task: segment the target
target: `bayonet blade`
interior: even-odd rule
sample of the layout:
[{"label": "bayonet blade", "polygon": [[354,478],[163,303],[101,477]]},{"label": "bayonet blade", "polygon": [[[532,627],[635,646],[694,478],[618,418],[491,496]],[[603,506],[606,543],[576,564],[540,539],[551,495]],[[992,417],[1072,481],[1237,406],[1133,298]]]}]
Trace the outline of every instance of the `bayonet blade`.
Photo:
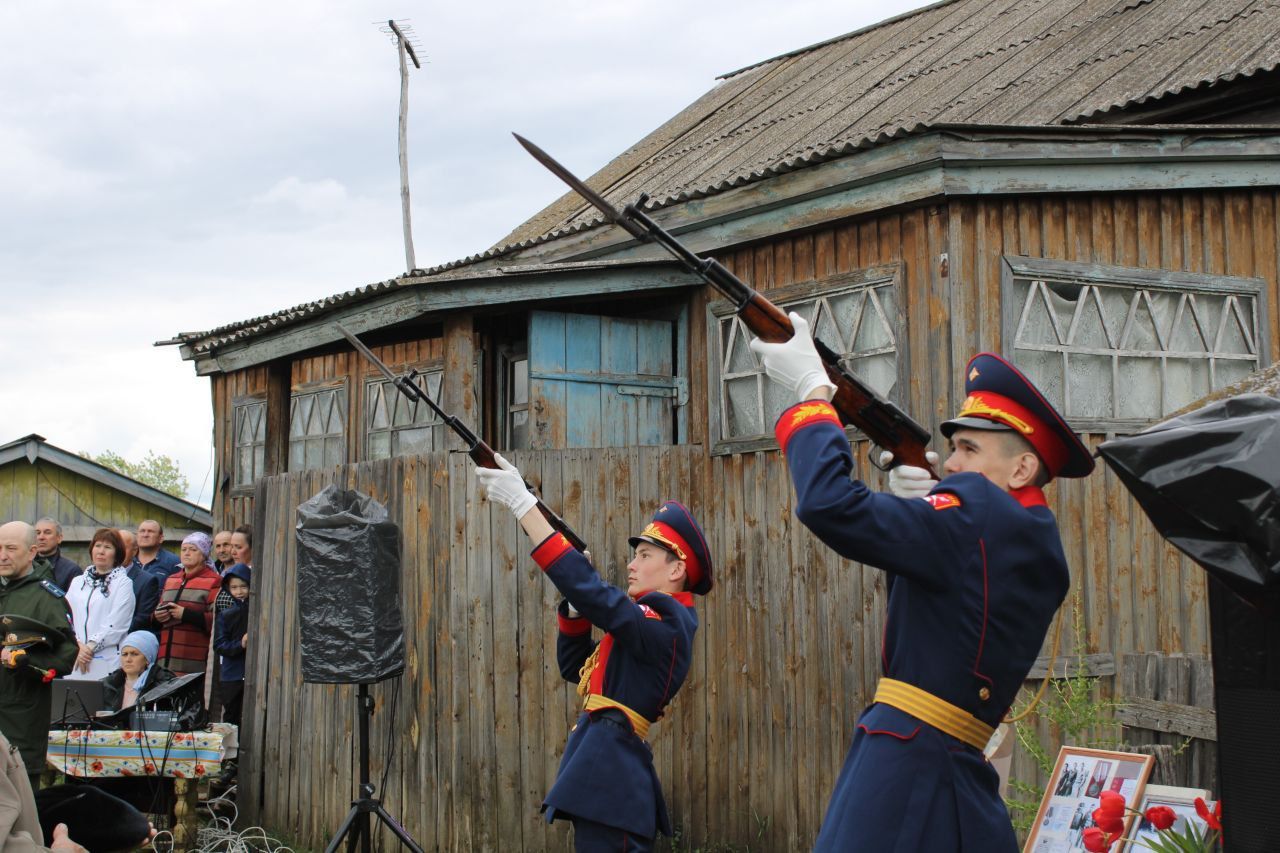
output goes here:
[{"label": "bayonet blade", "polygon": [[538,146],[520,135],[513,132],[515,139],[539,162],[568,185],[574,191],[602,213],[608,221],[618,225],[639,239],[646,240],[648,236],[644,230],[624,217],[604,198],[579,179]]},{"label": "bayonet blade", "polygon": [[335,321],[334,325],[340,332],[357,350],[377,367],[386,378],[395,383],[398,378],[362,341],[340,323]]}]

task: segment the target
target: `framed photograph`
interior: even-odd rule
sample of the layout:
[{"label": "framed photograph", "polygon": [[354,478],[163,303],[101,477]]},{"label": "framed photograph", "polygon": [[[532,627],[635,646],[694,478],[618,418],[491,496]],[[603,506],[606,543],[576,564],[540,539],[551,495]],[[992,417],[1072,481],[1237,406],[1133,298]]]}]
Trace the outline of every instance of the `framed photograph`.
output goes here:
[{"label": "framed photograph", "polygon": [[[1092,814],[1099,806],[1102,792],[1111,791],[1123,795],[1128,805],[1134,807],[1140,802],[1155,759],[1149,755],[1064,746],[1060,751],[1024,848],[1024,853],[1072,853],[1085,850],[1083,843],[1084,830],[1095,825]],[[1133,829],[1133,817],[1126,821],[1125,836]],[[1190,802],[1200,793],[1193,791]]]},{"label": "framed photograph", "polygon": [[[1179,816],[1173,827],[1174,831],[1182,833],[1188,823],[1195,825],[1203,832],[1206,828],[1205,822],[1197,815],[1194,805],[1195,798],[1201,798],[1212,805],[1210,792],[1203,789],[1186,788],[1157,785],[1147,785],[1144,790],[1139,810],[1143,815],[1152,806],[1168,806]],[[1156,828],[1144,819],[1138,819],[1130,834],[1132,840],[1125,848],[1126,853],[1134,853],[1149,849],[1142,841],[1158,839]]]}]

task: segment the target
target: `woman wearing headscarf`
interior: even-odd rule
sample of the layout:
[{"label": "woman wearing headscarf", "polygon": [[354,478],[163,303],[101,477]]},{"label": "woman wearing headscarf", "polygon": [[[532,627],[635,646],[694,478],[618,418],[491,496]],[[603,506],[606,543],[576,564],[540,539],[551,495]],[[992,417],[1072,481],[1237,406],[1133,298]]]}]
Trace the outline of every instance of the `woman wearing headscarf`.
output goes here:
[{"label": "woman wearing headscarf", "polygon": [[120,643],[120,667],[102,680],[104,709],[115,712],[126,709],[136,704],[138,697],[149,690],[174,679],[174,673],[156,663],[159,650],[159,642],[154,634],[148,631],[135,631],[126,636]]},{"label": "woman wearing headscarf", "polygon": [[221,578],[208,559],[213,543],[207,534],[199,532],[188,535],[182,542],[179,569],[166,578],[152,623],[158,634],[159,644],[158,657],[153,661],[177,674],[205,671],[214,617],[214,601],[221,586]]},{"label": "woman wearing headscarf", "polygon": [[124,569],[119,567],[124,555],[124,544],[114,528],[102,528],[95,532],[90,544],[91,564],[71,582],[66,596],[79,649],[72,671],[67,677],[72,679],[95,680],[103,678],[119,666],[119,643],[129,631],[135,603],[133,586]]}]

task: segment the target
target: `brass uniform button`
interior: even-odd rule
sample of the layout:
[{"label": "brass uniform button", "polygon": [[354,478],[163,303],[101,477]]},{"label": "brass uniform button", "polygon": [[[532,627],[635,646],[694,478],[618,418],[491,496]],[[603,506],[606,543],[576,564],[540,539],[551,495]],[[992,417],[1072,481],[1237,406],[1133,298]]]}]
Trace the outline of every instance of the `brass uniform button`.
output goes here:
[{"label": "brass uniform button", "polygon": [[983,685],[978,692],[980,700],[984,702],[990,699],[991,694],[989,688]]}]

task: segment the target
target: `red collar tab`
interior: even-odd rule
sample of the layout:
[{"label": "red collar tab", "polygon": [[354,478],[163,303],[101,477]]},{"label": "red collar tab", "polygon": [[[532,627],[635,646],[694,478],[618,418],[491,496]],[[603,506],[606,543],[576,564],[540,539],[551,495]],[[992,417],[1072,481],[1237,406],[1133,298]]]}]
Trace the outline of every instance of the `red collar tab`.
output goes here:
[{"label": "red collar tab", "polygon": [[694,602],[693,593],[689,591],[681,591],[673,593],[667,593],[656,590],[646,590],[632,596],[633,601],[639,602],[640,599],[651,594],[661,594],[670,596],[688,608],[694,607]]},{"label": "red collar tab", "polygon": [[1024,508],[1038,507],[1047,507],[1048,505],[1042,489],[1036,486],[1026,486],[1010,491],[1010,495],[1021,504]]}]

